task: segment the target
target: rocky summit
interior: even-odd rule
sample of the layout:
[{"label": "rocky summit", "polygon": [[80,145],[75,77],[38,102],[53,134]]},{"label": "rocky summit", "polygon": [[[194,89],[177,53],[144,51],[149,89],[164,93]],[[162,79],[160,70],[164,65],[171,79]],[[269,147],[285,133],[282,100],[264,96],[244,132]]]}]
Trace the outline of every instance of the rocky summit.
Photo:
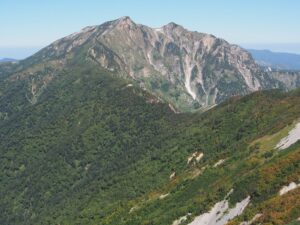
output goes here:
[{"label": "rocky summit", "polygon": [[[78,32],[56,41],[33,56],[20,63],[20,67],[15,76],[20,77],[31,77],[31,85],[35,91],[28,94],[35,100],[40,90],[64,67],[84,62],[95,64],[125,78],[131,79],[133,83],[156,95],[160,99],[166,101],[176,108],[182,111],[192,111],[198,109],[204,110],[233,96],[247,94],[261,89],[282,88],[289,88],[291,83],[299,82],[299,74],[291,77],[285,76],[287,80],[292,79],[288,82],[277,79],[282,74],[274,75],[261,69],[246,50],[236,45],[230,44],[224,40],[209,34],[189,31],[181,26],[174,23],[170,23],[160,28],[153,28],[143,25],[137,24],[128,17],[123,17],[116,20],[110,21],[98,26],[87,27]],[[48,72],[41,77],[42,72],[47,67]],[[38,82],[36,77],[40,77]]]}]

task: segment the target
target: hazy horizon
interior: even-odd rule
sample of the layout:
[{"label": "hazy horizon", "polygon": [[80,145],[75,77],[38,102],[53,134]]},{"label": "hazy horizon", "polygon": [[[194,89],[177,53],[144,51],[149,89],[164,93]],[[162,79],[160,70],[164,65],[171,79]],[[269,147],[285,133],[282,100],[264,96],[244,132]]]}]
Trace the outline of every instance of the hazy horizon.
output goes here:
[{"label": "hazy horizon", "polygon": [[153,27],[160,27],[170,22],[174,22],[181,25],[189,30],[212,34],[234,44],[238,44],[245,48],[266,49],[274,51],[296,53],[300,54],[300,31],[297,27],[300,20],[300,15],[298,11],[300,7],[300,1],[294,0],[285,1],[279,0],[252,0],[244,1],[234,0],[222,1],[214,0],[210,1],[190,0],[179,2],[168,0],[163,1],[155,0],[148,2],[133,0],[129,0],[122,2],[115,0],[107,2],[101,2],[94,0],[89,0],[74,3],[70,0],[56,0],[43,2],[35,0],[19,1],[2,0],[0,4],[0,23],[1,27],[0,46],[0,57],[25,58],[58,39],[91,25],[99,25],[107,21],[116,19],[123,16],[129,16],[137,23]]}]

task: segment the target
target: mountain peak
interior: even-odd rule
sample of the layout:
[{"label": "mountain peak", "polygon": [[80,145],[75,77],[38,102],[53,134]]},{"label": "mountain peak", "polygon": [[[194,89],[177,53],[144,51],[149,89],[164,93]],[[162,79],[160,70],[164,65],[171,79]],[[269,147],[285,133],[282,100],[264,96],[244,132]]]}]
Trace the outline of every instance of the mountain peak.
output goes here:
[{"label": "mountain peak", "polygon": [[128,16],[125,16],[121,17],[115,21],[119,24],[129,24],[127,25],[131,24],[135,24],[135,22]]},{"label": "mountain peak", "polygon": [[137,26],[137,24],[128,16],[123,16],[118,19],[114,20],[113,23],[114,28],[122,30],[131,30],[136,28]]},{"label": "mountain peak", "polygon": [[178,27],[182,27],[181,26],[173,22],[171,22],[169,23],[164,26],[165,28],[174,29]]},{"label": "mountain peak", "polygon": [[[223,40],[207,34],[190,31],[172,21],[160,28],[153,28],[135,23],[128,15],[117,19],[106,22],[98,26],[86,28],[79,32],[57,41],[37,54],[32,62],[35,63],[36,57],[41,63],[47,60],[62,59],[73,57],[74,63],[79,63],[78,52],[86,59],[110,71],[114,71],[122,76],[134,78],[143,86],[159,96],[163,92],[163,97],[178,108],[184,110],[204,110],[223,101],[229,97],[238,94],[246,94],[264,88],[271,88],[277,85],[275,78],[267,75],[262,76],[263,72],[255,63],[252,57],[244,50]],[[166,80],[166,86],[160,84],[160,79]],[[66,60],[62,67],[68,64]]]}]

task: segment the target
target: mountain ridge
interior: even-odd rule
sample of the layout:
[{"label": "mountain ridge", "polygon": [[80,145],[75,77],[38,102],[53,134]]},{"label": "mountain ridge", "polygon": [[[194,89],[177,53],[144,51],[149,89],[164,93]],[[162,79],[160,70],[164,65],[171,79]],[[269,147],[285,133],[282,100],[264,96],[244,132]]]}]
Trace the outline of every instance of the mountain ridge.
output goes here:
[{"label": "mountain ridge", "polygon": [[159,28],[151,28],[145,25],[137,24],[128,17],[122,17],[116,20],[109,21],[97,26],[88,26],[77,32],[58,40],[20,63],[17,75],[23,77],[28,69],[34,73],[34,67],[40,67],[46,63],[53,70],[73,65],[80,61],[92,62],[127,79],[133,79],[137,85],[145,89],[166,101],[182,111],[192,111],[196,109],[204,110],[234,95],[244,95],[260,89],[281,88],[289,88],[285,83],[261,69],[255,63],[251,55],[242,48],[236,45],[231,45],[226,41],[212,35],[188,30],[172,22]]},{"label": "mountain ridge", "polygon": [[300,69],[300,56],[299,54],[280,52],[273,52],[269,50],[264,50],[248,49],[248,50],[253,56],[259,65],[272,68],[274,70],[286,70],[299,71]]},{"label": "mountain ridge", "polygon": [[19,61],[17,59],[9,58],[0,58],[0,62],[14,62]]},{"label": "mountain ridge", "polygon": [[[100,26],[85,28],[83,32],[71,35],[55,42],[31,57],[17,63],[3,63],[0,67],[0,223],[20,225],[42,224],[161,225],[196,224],[210,214],[210,224],[235,225],[252,223],[284,225],[296,221],[300,214],[300,197],[298,185],[300,178],[300,142],[297,136],[300,126],[300,88],[287,92],[284,87],[295,87],[299,84],[289,79],[290,73],[278,74],[264,73],[255,77],[265,86],[287,83],[281,90],[259,90],[249,94],[245,80],[237,69],[258,69],[252,60],[244,65],[230,64],[239,60],[240,64],[251,56],[246,52],[239,58],[240,49],[212,37],[185,31],[171,23],[161,31],[138,26],[124,17],[121,21],[109,22]],[[195,91],[195,82],[201,78],[206,91],[216,85],[220,92],[224,89],[224,94],[216,106],[204,111],[189,112],[195,101],[187,91],[185,71],[193,63],[197,64],[198,71],[194,72],[194,79],[190,79],[191,90]],[[203,98],[204,105],[208,96],[199,87],[195,103]],[[199,76],[200,65],[206,67],[206,74],[212,75],[210,80]],[[273,74],[283,80],[277,83],[275,78],[268,78]],[[199,36],[199,48],[193,48]],[[179,113],[173,104],[178,108],[188,111]]]}]

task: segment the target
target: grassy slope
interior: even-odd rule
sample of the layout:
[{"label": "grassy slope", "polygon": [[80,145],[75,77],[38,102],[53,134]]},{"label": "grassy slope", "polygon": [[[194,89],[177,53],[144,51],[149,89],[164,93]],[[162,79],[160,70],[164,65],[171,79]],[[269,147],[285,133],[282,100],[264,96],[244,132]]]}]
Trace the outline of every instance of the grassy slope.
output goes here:
[{"label": "grassy slope", "polygon": [[[171,224],[173,220],[190,212],[194,216],[209,209],[216,201],[221,200],[232,187],[235,189],[231,199],[232,204],[250,194],[256,203],[248,214],[255,212],[257,207],[275,196],[279,187],[288,181],[285,177],[287,172],[294,179],[299,178],[299,167],[282,167],[283,174],[274,169],[277,181],[272,181],[266,186],[255,182],[259,174],[272,167],[273,161],[291,158],[293,154],[299,155],[299,148],[295,147],[291,150],[266,156],[256,143],[265,136],[274,134],[298,119],[300,110],[300,93],[296,91],[286,94],[277,91],[259,92],[243,98],[234,98],[203,114],[175,114],[163,103],[150,103],[155,98],[134,87],[127,87],[125,82],[112,76],[109,72],[85,66],[85,69],[75,67],[60,74],[45,90],[35,105],[26,104],[19,94],[17,101],[13,93],[1,97],[0,104],[12,108],[22,103],[22,110],[16,110],[6,119],[1,121],[0,140],[0,179],[1,183],[0,192],[0,224]],[[204,158],[198,163],[187,165],[187,156],[196,151],[204,152]],[[223,158],[227,159],[223,166],[212,168],[214,163]],[[176,170],[176,177],[170,181],[169,175]],[[159,199],[160,194],[171,193],[164,199]],[[295,219],[290,215],[287,220]],[[262,175],[261,182],[266,179]],[[195,176],[201,170],[201,175]],[[297,157],[295,163],[299,162]]]},{"label": "grassy slope", "polygon": [[[271,155],[259,154],[260,150],[252,147],[252,141],[267,133],[272,134],[281,129],[287,124],[291,123],[292,116],[294,119],[298,117],[299,103],[299,95],[297,98],[285,97],[278,95],[276,97],[276,92],[263,93],[265,94],[258,93],[239,100],[226,103],[211,111],[204,115],[205,119],[201,122],[207,125],[201,132],[197,133],[200,148],[207,154],[207,158],[196,167],[203,168],[205,165],[207,169],[198,177],[191,180],[187,169],[178,179],[181,181],[174,185],[169,185],[169,190],[164,190],[160,193],[170,193],[169,196],[162,200],[157,198],[147,202],[140,201],[142,206],[134,213],[131,213],[130,218],[126,224],[171,224],[173,219],[186,215],[191,212],[193,217],[208,210],[214,203],[224,198],[227,192],[233,187],[234,191],[230,199],[232,204],[245,198],[246,196],[251,195],[253,204],[257,207],[269,198],[276,196],[280,188],[289,182],[298,180],[300,176],[299,159],[300,148],[295,147],[290,151],[285,151]],[[223,149],[218,150],[219,145],[209,142],[209,134],[205,142],[201,137],[207,132],[211,134],[213,129],[215,132],[212,136],[216,142],[220,139]],[[225,158],[228,160],[219,168],[214,168],[211,166],[221,158]],[[205,151],[204,145],[213,146],[211,150]],[[196,141],[191,138],[193,135],[189,132],[190,144]],[[288,216],[287,219],[295,219],[296,213],[292,216]],[[274,180],[264,183],[272,176]],[[219,126],[215,127],[216,118]],[[197,129],[189,127],[188,130]],[[277,160],[275,164],[271,160]],[[241,131],[247,132],[245,135]],[[227,142],[228,137],[231,141]],[[286,160],[287,156],[290,161]]]}]

